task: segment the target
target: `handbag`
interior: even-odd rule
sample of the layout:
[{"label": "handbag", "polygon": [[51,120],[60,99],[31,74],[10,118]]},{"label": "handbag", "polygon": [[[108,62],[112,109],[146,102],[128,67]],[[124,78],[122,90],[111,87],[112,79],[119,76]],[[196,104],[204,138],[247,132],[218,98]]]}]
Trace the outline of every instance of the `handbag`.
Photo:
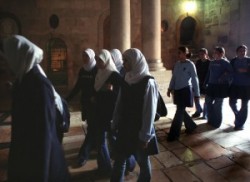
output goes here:
[{"label": "handbag", "polygon": [[164,101],[159,91],[158,90],[158,95],[157,108],[155,117],[155,121],[157,121],[161,118],[159,117],[163,117],[167,116],[168,112]]},{"label": "handbag", "polygon": [[[161,118],[159,117],[163,117],[167,116],[168,112],[164,101],[163,98],[160,93],[158,89],[157,107],[154,121],[157,121]],[[146,84],[147,84],[149,79],[154,79],[154,77],[150,76],[146,76],[144,79],[144,84],[146,88]]]}]

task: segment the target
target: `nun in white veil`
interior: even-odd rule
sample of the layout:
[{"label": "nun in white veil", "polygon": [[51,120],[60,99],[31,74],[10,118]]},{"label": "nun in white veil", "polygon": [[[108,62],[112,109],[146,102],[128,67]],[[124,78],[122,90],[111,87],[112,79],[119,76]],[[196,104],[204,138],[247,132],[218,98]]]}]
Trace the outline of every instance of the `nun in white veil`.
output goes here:
[{"label": "nun in white veil", "polygon": [[125,78],[125,83],[121,88],[118,96],[113,118],[112,129],[117,131],[117,141],[116,145],[117,153],[110,182],[123,181],[125,169],[126,160],[128,156],[133,155],[135,156],[136,160],[140,167],[140,173],[137,181],[150,181],[151,177],[151,167],[149,155],[153,155],[158,153],[158,147],[157,145],[154,127],[154,121],[156,112],[158,93],[156,82],[150,74],[146,59],[139,49],[132,48],[125,51],[123,55],[124,66],[126,71]]},{"label": "nun in white veil", "polygon": [[43,52],[41,49],[24,37],[19,35],[14,35],[3,41],[3,50],[10,68],[17,78],[13,88],[12,118],[11,127],[12,125],[11,141],[8,164],[8,181],[12,182],[17,181],[44,181],[69,181],[68,171],[64,157],[63,150],[57,137],[56,120],[56,106],[62,113],[62,103],[60,97],[56,92],[50,81],[47,78],[39,64],[43,58]]},{"label": "nun in white veil", "polygon": [[66,98],[67,101],[69,101],[74,97],[80,92],[81,96],[80,101],[81,105],[81,109],[82,121],[86,121],[87,123],[87,133],[84,137],[84,140],[80,148],[78,156],[78,162],[77,162],[79,167],[85,165],[90,156],[91,150],[95,148],[96,146],[96,136],[97,138],[96,131],[96,114],[94,98],[95,96],[95,91],[94,87],[95,79],[97,72],[96,62],[95,57],[95,53],[92,49],[88,48],[82,52],[82,59],[83,65],[80,69],[78,73],[78,77],[76,82],[73,88],[70,92]]},{"label": "nun in white veil", "polygon": [[113,49],[111,50],[110,51],[111,55],[117,69],[120,73],[123,78],[125,74],[125,70],[123,64],[122,54],[120,50],[118,49]]},{"label": "nun in white veil", "polygon": [[97,110],[98,116],[97,114],[98,132],[98,159],[97,157],[98,165],[99,170],[110,174],[111,170],[111,167],[109,151],[105,140],[107,131],[109,130],[111,123],[112,117],[117,96],[122,80],[122,78],[118,72],[114,63],[111,56],[110,51],[103,49],[100,53],[96,58],[98,71],[96,77],[94,86],[96,91],[96,104]]}]

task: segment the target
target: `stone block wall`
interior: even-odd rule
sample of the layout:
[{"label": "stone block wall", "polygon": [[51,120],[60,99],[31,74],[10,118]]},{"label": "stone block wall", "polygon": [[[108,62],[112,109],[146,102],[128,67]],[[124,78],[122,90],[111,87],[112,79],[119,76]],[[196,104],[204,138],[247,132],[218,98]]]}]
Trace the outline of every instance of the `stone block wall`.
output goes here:
[{"label": "stone block wall", "polygon": [[210,51],[210,55],[212,52],[212,48],[217,45],[225,47],[226,52],[226,56],[230,59],[235,56],[235,50],[238,45],[243,44],[250,46],[250,40],[249,36],[250,30],[250,25],[246,22],[248,22],[247,17],[249,17],[250,13],[249,9],[250,5],[250,1],[244,0],[206,0],[204,4],[205,4],[205,10],[204,21],[205,27],[204,40],[204,44]]},{"label": "stone block wall", "polygon": [[[78,71],[82,64],[81,59],[81,51],[88,47],[92,48],[97,52],[104,47],[104,37],[109,39],[109,33],[104,31],[104,23],[109,15],[109,0],[30,0],[0,0],[0,12],[8,12],[14,14],[20,22],[22,34],[32,40],[45,50],[45,58],[42,65],[46,72],[48,66],[46,53],[48,41],[51,37],[57,37],[63,40],[67,46],[68,76],[69,83],[68,88],[72,87],[76,79]],[[226,49],[226,54],[229,58],[233,57],[235,53],[235,49],[239,44],[243,43],[250,46],[250,41],[249,37],[250,31],[250,26],[248,23],[250,0],[194,0],[197,5],[197,9],[195,13],[189,13],[188,15],[194,18],[197,24],[197,32],[195,36],[193,51],[195,51],[201,47],[206,47],[212,54],[212,48],[216,45],[223,45]],[[161,0],[161,19],[168,21],[168,29],[162,33],[162,59],[166,68],[170,70],[173,66],[177,59],[177,49],[179,45],[180,31],[180,24],[187,14],[182,8],[184,0]],[[131,47],[136,47],[141,49],[142,45],[141,28],[141,0],[131,0]],[[59,19],[59,23],[58,27],[54,29],[50,27],[49,19],[52,14],[56,14]]]}]

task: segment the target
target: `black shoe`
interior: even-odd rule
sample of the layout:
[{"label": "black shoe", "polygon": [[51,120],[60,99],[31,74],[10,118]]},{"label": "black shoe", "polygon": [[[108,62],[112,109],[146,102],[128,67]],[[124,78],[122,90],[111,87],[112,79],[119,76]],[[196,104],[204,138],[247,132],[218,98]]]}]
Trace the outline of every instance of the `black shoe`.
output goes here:
[{"label": "black shoe", "polygon": [[178,138],[176,137],[168,136],[167,139],[168,142],[172,142],[178,140]]},{"label": "black shoe", "polygon": [[185,132],[187,134],[191,134],[195,133],[195,129],[198,127],[196,126],[192,129],[186,129]]},{"label": "black shoe", "polygon": [[87,161],[88,160],[83,159],[79,159],[77,164],[78,164],[79,167],[81,167],[85,165]]},{"label": "black shoe", "polygon": [[200,117],[201,112],[200,114],[200,112],[195,112],[192,116],[192,118],[196,118]]},{"label": "black shoe", "polygon": [[185,133],[188,134],[193,134],[194,132],[194,130],[187,130],[186,128]]},{"label": "black shoe", "polygon": [[201,119],[207,120],[207,116],[202,116]]},{"label": "black shoe", "polygon": [[95,175],[99,177],[111,177],[111,174],[112,170],[110,169],[97,169]]},{"label": "black shoe", "polygon": [[239,127],[234,127],[234,130],[237,131],[244,130],[244,127],[242,126],[237,126]]}]

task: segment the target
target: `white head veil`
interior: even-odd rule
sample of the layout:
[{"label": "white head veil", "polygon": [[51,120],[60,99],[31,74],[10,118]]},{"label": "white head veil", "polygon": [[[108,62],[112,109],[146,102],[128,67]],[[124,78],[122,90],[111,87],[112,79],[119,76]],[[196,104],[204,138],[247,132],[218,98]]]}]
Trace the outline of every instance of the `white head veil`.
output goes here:
[{"label": "white head veil", "polygon": [[98,69],[98,71],[95,80],[95,84],[94,86],[96,91],[100,90],[104,84],[107,79],[108,79],[112,72],[118,72],[114,63],[111,56],[110,52],[108,50],[102,49],[99,55],[99,57],[103,62],[105,66],[105,68],[103,69]]},{"label": "white head veil", "polygon": [[149,71],[148,65],[144,56],[140,50],[135,48],[131,48],[131,49],[126,50],[123,54],[124,59],[126,59],[131,67],[131,71],[127,72],[125,76],[125,81],[129,84],[133,84],[138,82],[147,75],[151,75]]},{"label": "white head veil", "polygon": [[30,71],[33,67],[33,66],[38,64],[42,61],[43,57],[43,51],[38,47],[34,44],[24,37],[19,35],[15,35],[11,37],[6,39],[5,39],[3,44],[4,48],[4,53],[8,60],[7,60],[10,67],[13,72],[14,72],[20,82],[22,79],[23,75]]},{"label": "white head veil", "polygon": [[121,54],[120,50],[116,49],[112,49],[111,51],[110,49],[110,52],[116,67],[119,72],[123,66],[122,54]]},{"label": "white head veil", "polygon": [[95,54],[95,52],[91,49],[89,48],[87,49],[83,52],[87,54],[89,58],[89,62],[88,63],[83,65],[83,68],[87,71],[91,71],[94,67],[96,65]]},{"label": "white head veil", "polygon": [[[43,57],[43,50],[24,37],[19,35],[14,35],[4,40],[3,45],[4,53],[7,59],[8,64],[10,68],[16,76],[19,82],[21,82],[24,75],[30,71],[34,66],[38,66],[38,68],[42,74],[46,77],[46,75],[43,70],[40,66],[39,63],[42,61]],[[63,112],[63,108],[61,98],[52,85],[51,84],[54,93],[55,101],[57,107],[62,114]]]}]

